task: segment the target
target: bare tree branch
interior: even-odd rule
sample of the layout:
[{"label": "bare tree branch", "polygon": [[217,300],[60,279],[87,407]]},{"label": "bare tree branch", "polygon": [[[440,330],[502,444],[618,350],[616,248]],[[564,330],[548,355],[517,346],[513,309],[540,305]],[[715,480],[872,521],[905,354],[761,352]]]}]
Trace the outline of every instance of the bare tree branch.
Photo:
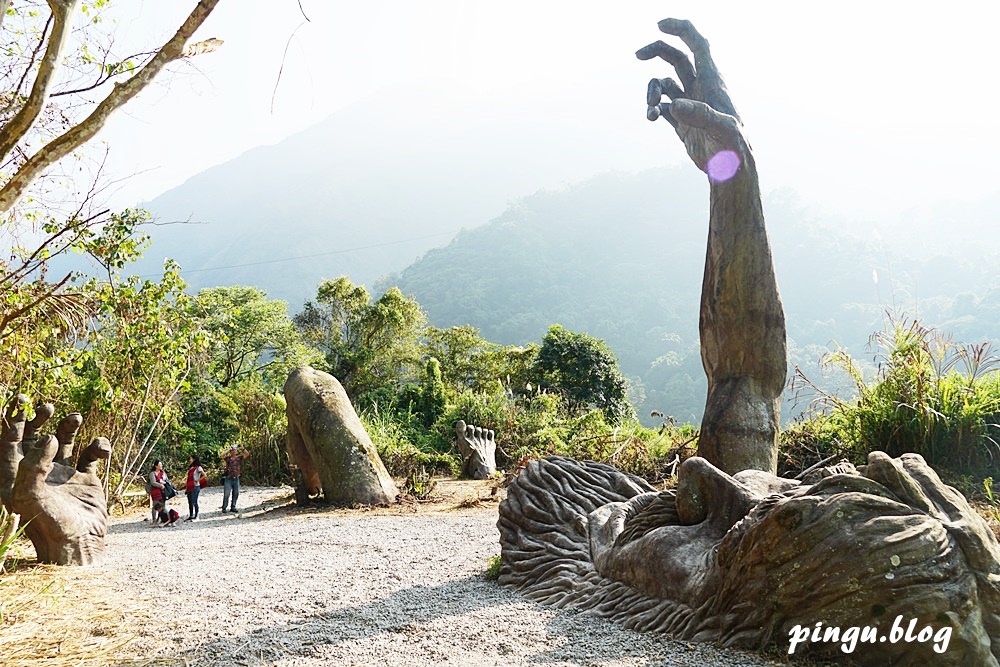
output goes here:
[{"label": "bare tree branch", "polygon": [[[13,207],[28,188],[47,168],[94,137],[102,128],[112,113],[142,91],[166,65],[176,60],[205,51],[199,48],[188,51],[185,47],[187,41],[213,11],[219,0],[200,0],[172,38],[167,41],[152,60],[126,81],[116,84],[106,98],[98,104],[88,117],[55,139],[25,162],[0,191],[0,215],[7,213]],[[11,132],[9,123],[2,133],[5,142],[10,141],[16,142],[31,125],[26,126],[21,132]],[[49,0],[54,12],[56,8],[68,5],[75,7],[79,0]],[[63,23],[57,17],[49,47],[50,52]],[[40,69],[54,69],[47,54]],[[216,47],[218,40],[211,40]],[[51,79],[51,70],[46,78]]]},{"label": "bare tree branch", "polygon": [[279,87],[288,53],[289,49],[294,38],[299,29],[308,22],[311,22],[302,9],[300,1],[299,6],[302,12],[304,19],[293,31],[286,43],[278,73],[272,93],[271,108],[271,112],[273,115],[276,95]]},{"label": "bare tree branch", "polygon": [[5,158],[34,124],[49,99],[55,74],[60,65],[71,30],[72,18],[81,0],[48,0],[54,22],[52,32],[48,42],[45,54],[41,62],[29,96],[25,104],[0,132],[0,158]]},{"label": "bare tree branch", "polygon": [[[117,71],[113,70],[109,71],[105,62],[102,66],[96,80],[90,85],[79,88],[52,93],[51,98],[87,92],[95,89],[106,83],[115,77],[126,73],[126,70]],[[151,58],[156,55],[156,52],[142,52],[127,57],[122,62],[136,58]]]},{"label": "bare tree branch", "polygon": [[51,14],[43,27],[41,34],[21,77],[16,85],[11,90],[11,96],[7,106],[0,114],[5,116],[13,110],[19,102],[20,96],[19,92],[24,85],[40,52],[46,43],[46,37],[53,22],[53,17]]}]

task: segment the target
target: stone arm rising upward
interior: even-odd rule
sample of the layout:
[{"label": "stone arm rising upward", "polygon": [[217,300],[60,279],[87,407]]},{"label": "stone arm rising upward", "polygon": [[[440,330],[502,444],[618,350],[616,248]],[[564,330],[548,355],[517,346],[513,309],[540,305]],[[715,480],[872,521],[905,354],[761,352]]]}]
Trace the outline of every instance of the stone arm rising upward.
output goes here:
[{"label": "stone arm rising upward", "polygon": [[730,474],[751,468],[775,473],[781,395],[786,379],[786,341],[784,316],[765,228],[756,165],[739,116],[710,53],[709,44],[688,21],[667,18],[658,24],[661,31],[680,38],[694,57],[693,63],[686,53],[660,40],[644,47],[635,54],[641,61],[659,57],[672,65],[679,81],[670,78],[652,79],[647,88],[648,119],[664,118],[672,125],[694,164],[708,175],[710,186],[710,221],[699,318],[702,362],[708,379],[708,392],[699,443],[699,454]]}]

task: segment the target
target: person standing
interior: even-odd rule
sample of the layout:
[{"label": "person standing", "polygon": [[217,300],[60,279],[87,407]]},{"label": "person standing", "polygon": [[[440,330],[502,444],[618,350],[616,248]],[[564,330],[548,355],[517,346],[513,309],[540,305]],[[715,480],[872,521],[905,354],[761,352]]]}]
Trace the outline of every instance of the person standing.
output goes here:
[{"label": "person standing", "polygon": [[206,477],[206,473],[200,463],[199,458],[195,455],[189,456],[189,465],[185,487],[188,502],[189,514],[187,521],[194,521],[198,519],[199,513],[199,496],[203,481]]},{"label": "person standing", "polygon": [[240,491],[240,478],[242,462],[250,453],[244,448],[241,452],[237,444],[233,444],[228,452],[223,458],[225,469],[223,482],[224,486],[224,491],[222,507],[222,512],[236,512],[236,506]]},{"label": "person standing", "polygon": [[165,508],[167,500],[164,491],[166,484],[169,480],[163,468],[163,462],[158,459],[154,461],[153,467],[148,476],[150,498],[152,510],[152,520],[154,524],[158,517],[158,512],[155,508],[156,504],[161,503]]}]

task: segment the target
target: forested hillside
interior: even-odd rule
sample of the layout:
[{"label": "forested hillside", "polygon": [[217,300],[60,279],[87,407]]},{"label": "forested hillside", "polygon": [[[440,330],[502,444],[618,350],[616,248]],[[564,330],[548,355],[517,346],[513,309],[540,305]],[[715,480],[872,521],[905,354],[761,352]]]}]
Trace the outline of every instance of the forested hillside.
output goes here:
[{"label": "forested hillside", "polygon": [[[446,247],[435,249],[383,285],[393,284],[422,304],[434,326],[470,324],[479,328],[485,338],[504,344],[522,344],[538,340],[553,322],[606,340],[618,356],[624,373],[630,377],[641,417],[656,409],[684,421],[698,421],[706,392],[697,339],[698,304],[708,215],[707,187],[700,173],[690,168],[649,170],[636,174],[608,173],[561,191],[543,191],[522,200],[485,226],[463,231]],[[1000,337],[1000,293],[989,263],[963,264],[952,257],[921,261],[892,256],[876,238],[862,241],[813,216],[801,203],[780,194],[767,198],[765,208],[788,325],[790,374],[797,364],[813,378],[822,379],[817,364],[823,354],[841,344],[863,360],[868,337],[884,325],[887,311],[916,317],[967,342]],[[822,380],[831,387],[838,379],[832,376]]]},{"label": "forested hillside", "polygon": [[[153,244],[134,272],[155,275],[166,256],[178,260],[189,288],[241,284],[257,286],[298,312],[322,279],[345,275],[378,291],[395,284],[422,304],[432,325],[472,324],[488,339],[505,345],[537,342],[552,323],[607,340],[629,377],[640,416],[657,409],[682,421],[698,421],[706,388],[698,352],[697,315],[708,215],[708,188],[701,173],[687,165],[638,172],[611,172],[516,200],[511,194],[532,191],[580,138],[553,132],[547,136],[485,127],[466,112],[474,102],[455,94],[452,129],[466,138],[449,149],[419,108],[391,132],[361,132],[386,112],[371,102],[347,109],[307,132],[205,172],[149,204],[161,223],[189,219],[193,225],[162,225],[151,230]],[[818,378],[821,355],[840,344],[864,360],[867,337],[884,325],[886,312],[906,313],[968,342],[1000,337],[1000,289],[995,252],[975,239],[990,225],[991,202],[958,204],[919,211],[878,226],[909,231],[881,237],[875,224],[862,220],[835,220],[785,190],[766,196],[765,211],[788,322],[790,374],[796,364]],[[516,174],[489,158],[515,150],[530,139],[538,149]],[[931,220],[950,219],[949,233],[930,236]],[[586,155],[561,172],[566,176],[588,169]]]}]

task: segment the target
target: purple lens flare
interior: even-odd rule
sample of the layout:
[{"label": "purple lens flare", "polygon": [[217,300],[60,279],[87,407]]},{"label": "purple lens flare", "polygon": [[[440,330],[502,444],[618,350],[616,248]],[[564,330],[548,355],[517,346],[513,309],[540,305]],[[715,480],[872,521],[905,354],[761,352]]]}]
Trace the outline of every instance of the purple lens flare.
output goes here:
[{"label": "purple lens flare", "polygon": [[707,173],[710,179],[714,182],[724,182],[733,178],[738,171],[741,163],[739,155],[735,152],[730,150],[721,150],[709,159],[706,168]]}]

